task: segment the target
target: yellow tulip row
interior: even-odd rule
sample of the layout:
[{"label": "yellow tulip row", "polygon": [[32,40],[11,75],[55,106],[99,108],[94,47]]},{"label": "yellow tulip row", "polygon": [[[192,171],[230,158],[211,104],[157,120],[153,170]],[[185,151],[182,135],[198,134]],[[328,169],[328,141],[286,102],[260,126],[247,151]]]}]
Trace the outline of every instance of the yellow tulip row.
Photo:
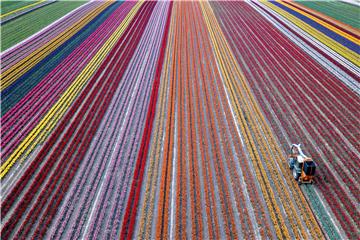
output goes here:
[{"label": "yellow tulip row", "polygon": [[24,161],[28,156],[37,146],[43,142],[63,116],[81,90],[100,65],[127,27],[142,4],[142,2],[138,2],[135,6],[129,13],[120,25],[85,68],[77,77],[68,89],[63,94],[59,100],[57,101],[40,122],[27,136],[11,154],[9,157],[1,167],[0,179],[2,179],[9,171],[12,166],[19,160]]},{"label": "yellow tulip row", "polygon": [[[298,216],[298,212],[282,179],[282,175],[288,174],[282,169],[283,174],[279,173],[274,167],[274,163],[282,166],[282,155],[280,150],[254,98],[247,83],[238,69],[236,61],[232,54],[210,7],[206,4],[202,4],[203,15],[204,15],[215,50],[224,79],[226,87],[230,93],[232,105],[236,107],[235,111],[237,116],[242,133],[245,133],[245,141],[254,164],[257,177],[264,195],[265,201],[267,202],[278,238],[290,238],[288,230],[285,225],[280,210],[277,205],[274,194],[259,154],[255,149],[258,147],[262,156],[269,156],[266,158],[273,159],[275,156],[275,162],[271,163],[265,159],[266,165],[277,191],[286,213],[289,218],[292,229],[296,238],[306,238],[307,235]],[[312,215],[311,221],[313,225],[307,224],[308,228],[312,229],[314,225],[316,235],[322,237],[320,229]],[[303,206],[308,206],[304,198],[299,198],[300,200],[296,199],[297,205],[300,210],[304,214]],[[294,193],[297,193],[301,190],[297,187],[289,189]],[[235,66],[236,71],[232,71],[228,66]],[[266,129],[265,138],[260,129]],[[255,140],[251,134],[251,128],[255,133]],[[238,85],[237,79],[240,80],[241,86]],[[241,96],[238,100],[234,95]],[[292,180],[292,187],[295,187]],[[308,219],[305,215],[303,218]],[[258,144],[254,144],[256,140]]]}]

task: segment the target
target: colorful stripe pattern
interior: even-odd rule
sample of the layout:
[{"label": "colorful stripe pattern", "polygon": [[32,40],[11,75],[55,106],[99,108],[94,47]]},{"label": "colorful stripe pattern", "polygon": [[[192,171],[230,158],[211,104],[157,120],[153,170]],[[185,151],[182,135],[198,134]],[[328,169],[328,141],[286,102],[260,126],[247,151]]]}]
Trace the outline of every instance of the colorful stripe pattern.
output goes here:
[{"label": "colorful stripe pattern", "polygon": [[[77,1],[67,2],[41,1],[40,2],[32,4],[25,6],[25,8],[22,12],[22,8],[16,9],[14,13],[10,15],[5,14],[6,16],[1,19],[2,38],[1,45],[1,52],[11,47],[37,32],[44,27],[62,17],[73,10],[84,4],[86,2]],[[7,0],[1,4],[8,4]]]},{"label": "colorful stripe pattern", "polygon": [[339,20],[339,21],[358,29],[360,29],[360,25],[359,12],[358,8],[355,8],[350,4],[347,3],[357,4],[358,7],[360,2],[349,0],[339,1],[324,0],[320,1],[301,1],[301,4],[310,9],[312,9],[322,13],[332,18]]},{"label": "colorful stripe pattern", "polygon": [[[1,164],[0,171],[2,199],[1,207],[2,239],[80,239],[172,239],[176,238],[207,239],[333,239],[360,239],[359,198],[360,194],[359,173],[360,150],[359,137],[360,101],[359,32],[356,28],[309,7],[292,1],[280,2],[132,2],[93,1],[79,4],[77,8],[26,39],[2,52],[1,81]],[[315,185],[297,186],[287,165],[288,145],[300,142],[318,165]],[[5,25],[41,10],[59,3],[38,2],[9,6],[1,17]]]}]

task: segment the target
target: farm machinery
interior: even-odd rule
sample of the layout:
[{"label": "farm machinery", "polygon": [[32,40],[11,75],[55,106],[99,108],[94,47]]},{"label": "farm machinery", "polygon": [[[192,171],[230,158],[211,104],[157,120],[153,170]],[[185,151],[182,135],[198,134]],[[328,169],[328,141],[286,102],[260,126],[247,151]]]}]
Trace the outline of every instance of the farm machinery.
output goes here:
[{"label": "farm machinery", "polygon": [[314,181],[314,177],[316,168],[316,164],[315,163],[311,158],[306,156],[301,149],[301,144],[292,144],[290,150],[290,154],[288,159],[288,163],[289,167],[292,171],[294,179],[300,184],[305,183],[311,183],[311,185]]}]

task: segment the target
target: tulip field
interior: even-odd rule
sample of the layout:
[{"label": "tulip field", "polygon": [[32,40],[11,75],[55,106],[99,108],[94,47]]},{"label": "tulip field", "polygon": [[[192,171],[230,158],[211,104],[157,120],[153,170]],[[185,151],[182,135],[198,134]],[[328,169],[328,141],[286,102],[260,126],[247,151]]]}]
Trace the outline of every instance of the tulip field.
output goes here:
[{"label": "tulip field", "polygon": [[[360,4],[354,1],[148,1],[1,1],[1,8],[1,222],[1,239],[311,239],[360,239],[360,17]],[[316,163],[315,183],[298,185],[287,163],[291,143],[301,143],[304,150]]]}]

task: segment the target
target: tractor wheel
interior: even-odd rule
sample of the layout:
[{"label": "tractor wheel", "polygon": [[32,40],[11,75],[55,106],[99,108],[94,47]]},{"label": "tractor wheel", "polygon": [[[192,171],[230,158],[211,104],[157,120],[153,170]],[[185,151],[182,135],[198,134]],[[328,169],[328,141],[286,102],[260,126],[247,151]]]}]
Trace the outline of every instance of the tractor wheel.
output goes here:
[{"label": "tractor wheel", "polygon": [[296,181],[299,179],[300,175],[299,172],[298,174],[295,168],[293,170],[293,176]]}]

